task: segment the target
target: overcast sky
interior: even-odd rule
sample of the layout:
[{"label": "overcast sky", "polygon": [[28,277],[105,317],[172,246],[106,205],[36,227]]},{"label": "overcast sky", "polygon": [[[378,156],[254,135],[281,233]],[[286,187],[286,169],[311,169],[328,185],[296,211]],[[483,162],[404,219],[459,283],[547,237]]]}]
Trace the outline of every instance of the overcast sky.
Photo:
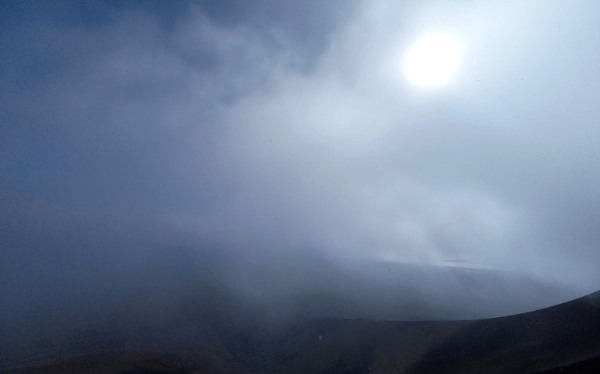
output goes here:
[{"label": "overcast sky", "polygon": [[[0,6],[0,195],[7,219],[21,219],[29,223],[41,212],[53,211],[52,217],[108,217],[116,222],[159,222],[238,251],[270,251],[311,252],[333,259],[366,259],[511,270],[558,280],[591,291],[600,288],[600,7],[598,1],[285,1],[4,1]],[[402,73],[402,57],[413,41],[429,31],[454,36],[463,54],[454,80],[441,88],[427,89],[412,86]]]}]

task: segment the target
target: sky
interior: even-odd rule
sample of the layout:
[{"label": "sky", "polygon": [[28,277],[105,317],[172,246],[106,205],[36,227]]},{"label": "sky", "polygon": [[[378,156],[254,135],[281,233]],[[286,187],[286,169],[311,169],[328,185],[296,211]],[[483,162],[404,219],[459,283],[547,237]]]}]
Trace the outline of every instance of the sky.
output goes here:
[{"label": "sky", "polygon": [[[217,248],[224,255],[294,262],[298,255],[340,263],[358,264],[373,261],[509,271],[574,287],[582,294],[600,289],[600,125],[600,3],[593,1],[333,1],[128,1],[4,1],[0,6],[0,203],[2,213],[4,292],[19,293],[7,285],[10,277],[37,263],[54,262],[62,248],[56,236],[65,235],[63,246],[82,244],[79,260],[129,262],[118,250],[126,243],[177,243],[196,248]],[[461,59],[451,83],[430,89],[412,85],[402,71],[403,58],[414,41],[430,32],[452,37],[460,45]]]}]

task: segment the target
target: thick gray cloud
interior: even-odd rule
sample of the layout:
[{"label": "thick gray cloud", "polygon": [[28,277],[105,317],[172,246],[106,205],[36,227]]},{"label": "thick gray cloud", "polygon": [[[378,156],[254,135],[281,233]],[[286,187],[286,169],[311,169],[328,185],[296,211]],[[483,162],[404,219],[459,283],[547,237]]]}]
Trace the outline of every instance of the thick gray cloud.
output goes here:
[{"label": "thick gray cloud", "polygon": [[[600,52],[598,5],[593,2],[558,3],[480,2],[449,5],[436,2],[289,2],[214,3],[81,3],[3,5],[15,16],[1,30],[0,157],[2,199],[24,201],[21,209],[35,211],[36,202],[69,212],[131,222],[156,222],[182,230],[238,254],[309,253],[343,263],[363,259],[508,270],[576,286],[581,293],[598,289],[600,202],[598,198],[599,126],[600,73],[596,65]],[[400,72],[401,54],[414,37],[433,28],[457,35],[464,47],[464,62],[454,83],[438,91],[420,91],[407,85]],[[17,236],[6,245],[16,248]],[[144,236],[146,230],[130,226]]]}]

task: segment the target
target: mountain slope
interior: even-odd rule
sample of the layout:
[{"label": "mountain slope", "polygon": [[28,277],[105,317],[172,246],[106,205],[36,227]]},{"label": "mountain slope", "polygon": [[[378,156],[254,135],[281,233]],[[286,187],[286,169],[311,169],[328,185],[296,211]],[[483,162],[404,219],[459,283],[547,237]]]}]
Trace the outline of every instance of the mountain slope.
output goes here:
[{"label": "mountain slope", "polygon": [[[537,311],[499,318],[465,321],[415,321],[401,322],[329,319],[302,323],[262,342],[250,338],[245,355],[241,340],[247,339],[248,335],[232,333],[228,338],[238,344],[237,352],[225,339],[218,343],[230,348],[226,354],[232,362],[228,367],[208,365],[206,359],[151,353],[118,353],[84,356],[57,364],[20,372],[54,373],[77,372],[86,373],[103,372],[182,372],[215,373],[229,372],[318,373],[475,373],[594,372],[600,359],[600,291],[579,299]],[[199,350],[198,355],[211,356],[206,352]]]},{"label": "mountain slope", "polygon": [[468,373],[485,372],[490,373],[521,372],[525,373],[546,370],[600,356],[600,292],[566,303],[538,311],[500,318],[469,321],[391,322],[337,320],[323,321],[301,328],[282,339],[281,346],[274,370],[280,372],[369,372]]}]

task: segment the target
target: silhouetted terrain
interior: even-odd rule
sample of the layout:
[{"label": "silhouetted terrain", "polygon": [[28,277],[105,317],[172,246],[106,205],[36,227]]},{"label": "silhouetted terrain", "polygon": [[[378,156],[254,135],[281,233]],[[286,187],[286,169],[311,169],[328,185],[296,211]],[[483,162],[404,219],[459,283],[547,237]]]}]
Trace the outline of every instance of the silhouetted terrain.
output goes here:
[{"label": "silhouetted terrain", "polygon": [[499,318],[464,321],[409,321],[403,322],[330,319],[303,322],[271,334],[250,329],[246,326],[208,333],[190,332],[193,337],[184,351],[160,354],[160,343],[155,350],[127,353],[126,349],[114,350],[110,353],[87,355],[51,365],[20,372],[80,372],[165,373],[172,372],[223,373],[227,372],[322,373],[388,373],[392,372],[439,373],[508,373],[559,372],[589,372],[598,367],[600,355],[600,292],[579,299],[542,310]]},{"label": "silhouetted terrain", "polygon": [[506,317],[471,321],[388,322],[328,320],[306,325],[291,331],[277,346],[285,347],[275,365],[275,372],[367,372],[466,373],[527,373],[571,365],[580,361],[600,356],[600,292],[590,296],[543,310]]},{"label": "silhouetted terrain", "polygon": [[600,372],[600,356],[595,358],[589,359],[569,365],[556,368],[546,371],[540,373],[547,374],[559,374],[557,373],[570,374],[574,373],[583,374],[594,374]]}]

